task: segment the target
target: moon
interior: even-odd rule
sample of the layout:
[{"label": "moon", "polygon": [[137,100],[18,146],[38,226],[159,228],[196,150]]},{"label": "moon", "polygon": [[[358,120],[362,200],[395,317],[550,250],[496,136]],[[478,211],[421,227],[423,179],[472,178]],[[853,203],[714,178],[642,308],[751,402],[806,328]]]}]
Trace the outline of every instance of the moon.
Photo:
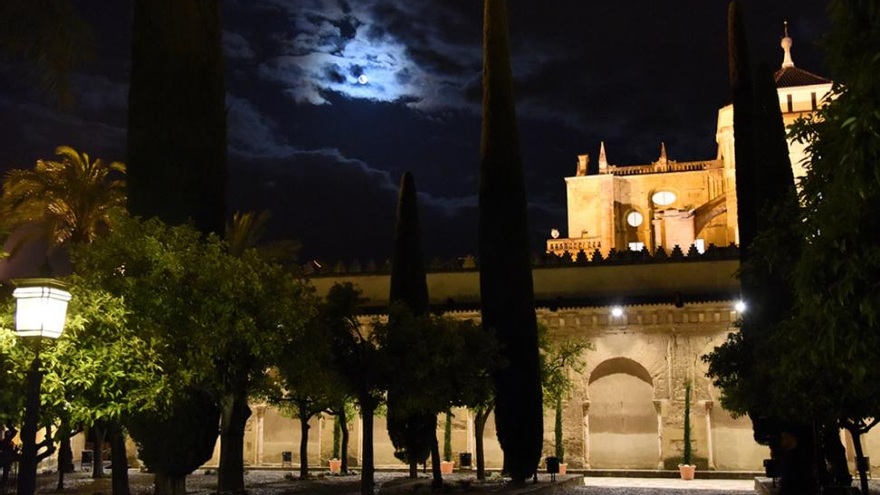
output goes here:
[{"label": "moon", "polygon": [[364,85],[365,85],[369,82],[369,78],[367,76],[362,74],[362,75],[359,76],[357,80],[359,84]]}]

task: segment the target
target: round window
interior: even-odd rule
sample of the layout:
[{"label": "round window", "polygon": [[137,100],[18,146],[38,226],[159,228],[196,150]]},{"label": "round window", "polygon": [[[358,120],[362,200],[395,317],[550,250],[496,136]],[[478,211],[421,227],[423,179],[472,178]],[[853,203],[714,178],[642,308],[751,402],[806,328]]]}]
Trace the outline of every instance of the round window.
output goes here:
[{"label": "round window", "polygon": [[633,211],[627,215],[626,219],[628,224],[632,227],[639,227],[643,222],[643,217],[641,213]]},{"label": "round window", "polygon": [[675,194],[669,191],[662,191],[655,193],[652,197],[652,201],[656,204],[663,206],[669,205],[675,202],[677,198]]}]

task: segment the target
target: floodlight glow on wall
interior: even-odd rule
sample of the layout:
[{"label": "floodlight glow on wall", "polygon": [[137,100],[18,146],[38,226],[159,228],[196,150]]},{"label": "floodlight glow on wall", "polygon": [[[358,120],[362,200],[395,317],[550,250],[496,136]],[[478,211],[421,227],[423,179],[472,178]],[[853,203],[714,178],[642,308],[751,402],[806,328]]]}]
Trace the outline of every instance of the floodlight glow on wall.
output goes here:
[{"label": "floodlight glow on wall", "polygon": [[613,307],[611,311],[611,315],[616,318],[622,317],[624,313],[624,311],[622,307],[616,306],[618,307]]},{"label": "floodlight glow on wall", "polygon": [[746,311],[747,307],[744,301],[741,300],[736,302],[735,307],[736,312],[740,313],[744,313]]},{"label": "floodlight glow on wall", "polygon": [[17,287],[12,294],[16,300],[16,332],[21,337],[45,337],[54,339],[60,337],[63,331],[66,318],[67,307],[71,297],[64,284],[54,279],[25,279],[16,281]]}]

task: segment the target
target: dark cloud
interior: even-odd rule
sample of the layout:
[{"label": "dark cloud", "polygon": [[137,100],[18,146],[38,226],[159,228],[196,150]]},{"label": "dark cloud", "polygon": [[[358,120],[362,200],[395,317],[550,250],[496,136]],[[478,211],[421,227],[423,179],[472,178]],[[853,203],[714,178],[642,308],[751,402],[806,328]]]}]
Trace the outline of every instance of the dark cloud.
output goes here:
[{"label": "dark cloud", "polygon": [[0,95],[0,115],[4,115],[0,122],[0,143],[2,143],[3,171],[13,168],[31,168],[37,159],[54,158],[54,150],[60,145],[67,145],[79,150],[87,152],[92,156],[115,161],[122,161],[126,135],[125,129],[99,121],[84,119],[75,115],[60,113],[51,108],[39,103],[14,101]]},{"label": "dark cloud", "polygon": [[[274,216],[269,228],[273,237],[283,239],[296,239],[303,243],[303,258],[334,262],[372,259],[380,262],[390,257],[397,198],[397,177],[375,169],[361,161],[348,159],[335,150],[296,151],[281,159],[244,159],[235,156],[231,161],[231,181],[242,185],[234,190],[231,208],[238,210],[270,210]],[[440,199],[420,193],[420,214],[423,226],[423,238],[429,257],[447,258],[476,253],[476,197]],[[548,214],[544,207],[534,206],[530,209],[533,220],[533,241],[538,251],[549,230]]]},{"label": "dark cloud", "polygon": [[[420,190],[427,256],[475,253],[480,120],[482,2],[471,0],[223,0],[224,48],[226,54],[232,205],[237,209],[273,209],[273,235],[303,239],[309,257],[343,258],[388,256],[398,178],[404,170],[413,170]],[[513,62],[534,245],[539,250],[550,228],[565,225],[565,177],[573,173],[576,154],[597,155],[600,141],[605,141],[610,162],[625,165],[656,160],[661,140],[667,143],[670,157],[682,161],[715,157],[715,122],[718,108],[727,103],[726,3],[701,0],[605,2],[554,0],[550,2],[510,1]],[[69,144],[108,159],[124,159],[130,34],[131,2],[74,1],[94,28],[98,42],[98,58],[73,79],[78,105],[72,113],[60,113],[44,103],[44,98],[6,72],[0,72],[0,148],[3,170],[49,156],[58,144]],[[782,19],[789,18],[795,43],[794,56],[797,66],[825,75],[815,43],[826,27],[823,2],[742,0],[755,59],[779,64]],[[360,75],[368,77],[368,84],[357,83]]]},{"label": "dark cloud", "polygon": [[247,39],[240,34],[230,31],[224,30],[223,35],[224,53],[227,58],[236,59],[253,59],[255,54]]}]

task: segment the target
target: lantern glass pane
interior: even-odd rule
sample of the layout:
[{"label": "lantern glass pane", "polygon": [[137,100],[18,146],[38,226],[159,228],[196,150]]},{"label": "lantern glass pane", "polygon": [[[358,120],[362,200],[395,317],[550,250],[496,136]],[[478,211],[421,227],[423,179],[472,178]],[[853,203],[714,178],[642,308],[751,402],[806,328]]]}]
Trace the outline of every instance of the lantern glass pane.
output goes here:
[{"label": "lantern glass pane", "polygon": [[64,327],[68,302],[71,297],[68,292],[54,287],[19,287],[13,294],[17,301],[16,316],[16,330],[20,337],[39,337],[58,338],[61,334]]}]

